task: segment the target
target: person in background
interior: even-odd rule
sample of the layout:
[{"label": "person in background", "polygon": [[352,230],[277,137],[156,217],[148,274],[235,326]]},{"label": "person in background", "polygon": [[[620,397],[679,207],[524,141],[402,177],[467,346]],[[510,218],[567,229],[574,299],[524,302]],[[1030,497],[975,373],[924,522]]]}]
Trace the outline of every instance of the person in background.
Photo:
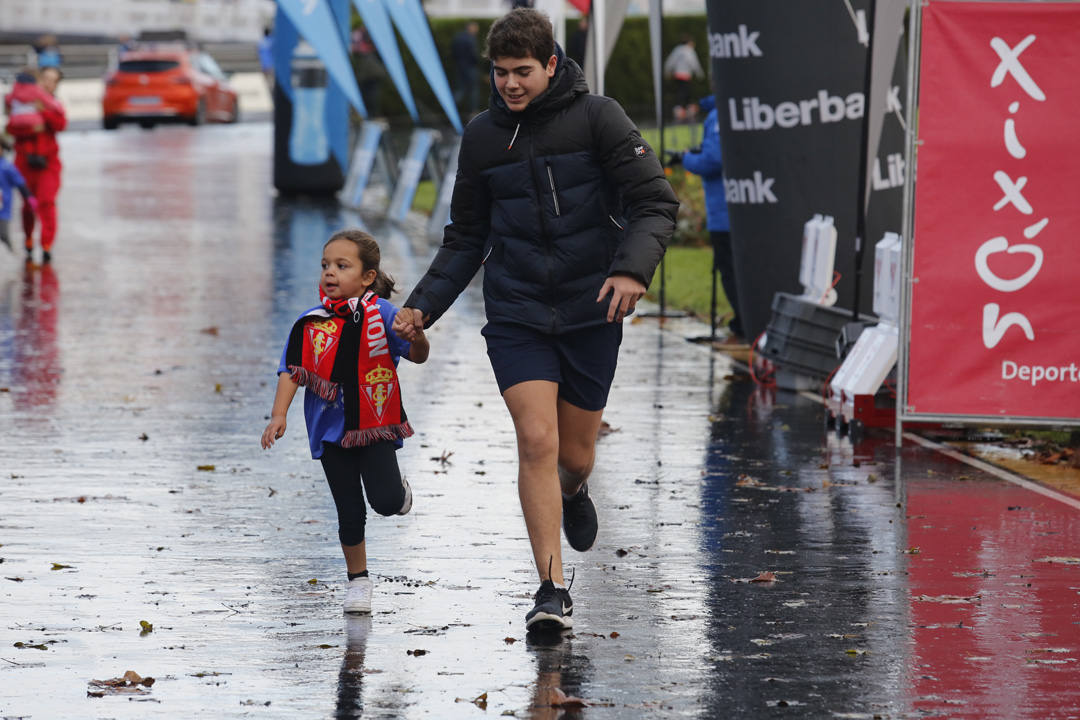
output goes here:
[{"label": "person in background", "polygon": [[716,273],[719,272],[724,292],[732,309],[732,317],[728,324],[730,335],[725,340],[725,344],[741,344],[745,342],[738,305],[738,298],[728,214],[726,202],[719,128],[719,118],[714,96],[710,95],[700,100],[700,107],[706,111],[701,147],[683,152],[669,153],[669,165],[681,163],[686,170],[702,177],[707,215],[707,226],[713,248],[713,297],[712,320],[715,326]]},{"label": "person in background", "polygon": [[567,45],[567,55],[576,62],[580,67],[584,68],[586,53],[588,34],[588,27],[589,21],[587,16],[582,16],[578,22],[577,27],[569,39]]},{"label": "person in background", "polygon": [[57,39],[54,35],[48,34],[40,37],[32,46],[34,54],[32,64],[39,69],[50,67],[59,68],[62,64],[62,57]]},{"label": "person in background", "polygon": [[369,33],[364,26],[358,26],[351,32],[350,52],[353,65],[364,105],[372,117],[378,116],[380,104],[379,97],[383,78],[386,73],[375,46]]},{"label": "person in background", "polygon": [[29,205],[32,211],[36,211],[37,202],[30,192],[23,177],[17,168],[6,157],[7,153],[14,148],[14,139],[9,135],[0,133],[0,240],[10,251],[14,250],[10,237],[10,220],[12,216],[12,208],[13,190],[17,189],[23,197],[24,205]]},{"label": "person in background", "polygon": [[[7,132],[15,138],[16,166],[23,176],[30,191],[38,202],[38,216],[41,222],[41,243],[43,251],[43,262],[50,263],[57,227],[56,198],[60,189],[62,168],[56,134],[66,128],[67,120],[64,108],[54,96],[63,74],[58,67],[49,66],[39,70],[36,79],[31,70],[24,70],[17,75],[13,89],[5,98],[5,105],[8,115]],[[22,217],[27,258],[31,259],[34,247],[35,211],[28,204],[23,206]]]},{"label": "person in background", "polygon": [[694,40],[688,35],[683,35],[682,43],[674,48],[664,62],[663,71],[665,75],[673,80],[675,84],[676,103],[673,110],[675,122],[690,122],[696,118],[697,106],[691,103],[691,85],[694,77],[704,77],[704,72],[696,53]]},{"label": "person in background", "polygon": [[268,27],[263,30],[263,36],[258,43],[257,50],[261,71],[264,76],[268,87],[272,90],[274,85],[273,37],[271,28]]},{"label": "person in background", "polygon": [[476,108],[476,96],[477,80],[476,73],[479,62],[477,46],[477,38],[479,27],[477,22],[471,20],[452,39],[451,53],[455,69],[455,83],[454,98],[463,118],[468,119]]}]

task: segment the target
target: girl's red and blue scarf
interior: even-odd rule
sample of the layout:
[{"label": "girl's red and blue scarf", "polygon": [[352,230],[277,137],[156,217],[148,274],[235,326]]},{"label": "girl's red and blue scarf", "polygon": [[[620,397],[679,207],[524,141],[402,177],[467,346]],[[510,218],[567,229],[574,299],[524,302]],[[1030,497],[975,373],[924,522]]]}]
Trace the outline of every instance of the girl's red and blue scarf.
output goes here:
[{"label": "girl's red and blue scarf", "polygon": [[414,434],[402,406],[399,382],[390,352],[387,330],[377,304],[377,296],[370,291],[360,298],[330,300],[319,288],[324,310],[314,310],[297,321],[292,328],[286,352],[286,365],[293,381],[329,402],[335,402],[340,391],[344,400],[345,432],[341,447],[365,446],[379,441],[403,439]]}]

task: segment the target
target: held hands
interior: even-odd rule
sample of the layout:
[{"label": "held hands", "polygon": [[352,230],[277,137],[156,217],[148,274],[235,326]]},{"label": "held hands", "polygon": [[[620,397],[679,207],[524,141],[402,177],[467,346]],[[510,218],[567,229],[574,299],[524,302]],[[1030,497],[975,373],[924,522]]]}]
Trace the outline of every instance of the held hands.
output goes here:
[{"label": "held hands", "polygon": [[285,434],[286,426],[286,416],[273,416],[263,433],[261,439],[261,445],[263,449],[267,449],[273,446],[274,442]]},{"label": "held hands", "polygon": [[611,300],[606,317],[608,322],[616,321],[621,322],[626,314],[634,310],[637,302],[646,293],[646,287],[634,278],[623,275],[613,275],[606,279],[600,291],[597,302],[602,302],[607,295],[611,293]]},{"label": "held hands", "polygon": [[413,342],[420,338],[424,337],[423,327],[425,319],[421,311],[415,308],[406,307],[399,310],[395,317],[392,326],[393,331],[400,337],[409,342]]},{"label": "held hands", "polygon": [[31,196],[26,199],[26,203],[30,208],[35,215],[39,215],[39,202],[37,198],[33,196]]}]

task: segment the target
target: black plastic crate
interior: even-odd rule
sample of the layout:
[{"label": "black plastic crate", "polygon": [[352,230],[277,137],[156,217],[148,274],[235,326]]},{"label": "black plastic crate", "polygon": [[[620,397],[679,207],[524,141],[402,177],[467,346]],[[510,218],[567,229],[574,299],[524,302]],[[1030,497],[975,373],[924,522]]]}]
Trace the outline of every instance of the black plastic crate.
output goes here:
[{"label": "black plastic crate", "polygon": [[845,325],[851,321],[850,311],[809,302],[798,296],[785,293],[776,293],[772,306],[773,312],[767,329],[765,343],[761,350],[762,355],[779,366],[813,377],[826,378],[841,362],[837,355],[837,342]]}]

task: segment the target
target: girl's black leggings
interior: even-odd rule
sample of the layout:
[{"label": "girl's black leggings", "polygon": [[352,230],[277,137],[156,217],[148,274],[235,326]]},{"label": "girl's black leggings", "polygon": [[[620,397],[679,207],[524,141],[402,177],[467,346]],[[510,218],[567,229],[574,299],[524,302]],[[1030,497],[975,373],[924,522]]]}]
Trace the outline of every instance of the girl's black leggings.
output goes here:
[{"label": "girl's black leggings", "polygon": [[364,542],[365,534],[366,509],[363,492],[366,488],[367,499],[374,511],[385,516],[396,514],[402,507],[405,497],[405,490],[396,458],[395,442],[383,441],[372,445],[345,449],[336,444],[324,443],[321,461],[337,510],[339,526],[339,538],[342,545],[351,546]]}]

